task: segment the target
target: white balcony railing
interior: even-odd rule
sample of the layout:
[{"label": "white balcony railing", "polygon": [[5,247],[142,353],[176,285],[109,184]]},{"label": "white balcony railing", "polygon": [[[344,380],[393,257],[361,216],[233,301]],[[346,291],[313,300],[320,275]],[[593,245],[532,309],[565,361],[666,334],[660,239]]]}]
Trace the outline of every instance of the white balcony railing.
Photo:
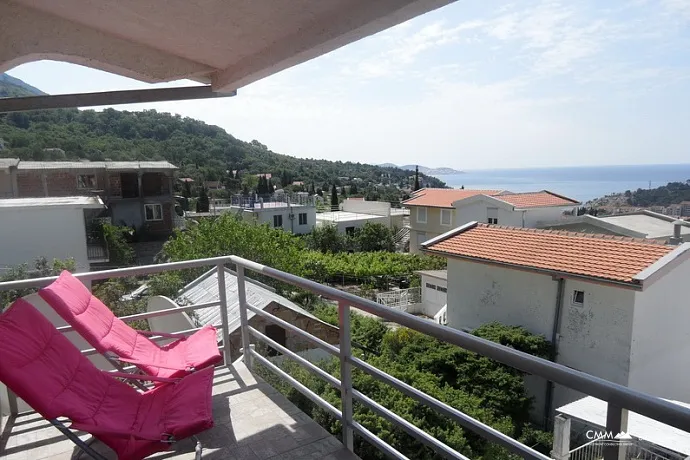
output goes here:
[{"label": "white balcony railing", "polygon": [[[352,403],[356,400],[446,458],[462,459],[466,457],[375,401],[353,387],[351,371],[355,367],[447,417],[490,442],[500,445],[523,458],[545,460],[549,457],[390,375],[351,354],[350,313],[351,307],[498,361],[526,373],[538,376],[608,402],[606,431],[617,433],[621,432],[626,409],[685,431],[690,431],[690,409],[538,357],[533,356],[462,331],[443,326],[324,285],[235,256],[220,257],[76,274],[83,282],[113,278],[149,275],[166,271],[215,266],[218,272],[219,301],[126,316],[120,319],[128,322],[218,306],[221,311],[223,340],[220,347],[224,352],[226,363],[230,367],[231,345],[228,326],[224,265],[234,265],[237,271],[243,360],[250,370],[254,362],[259,362],[316,404],[336,417],[342,424],[342,442],[348,449],[353,450],[353,435],[357,434],[392,458],[404,459],[408,458],[353,419]],[[298,287],[338,302],[340,337],[339,347],[329,344],[290,323],[247,303],[245,287],[245,269]],[[248,310],[308,340],[340,360],[341,380],[334,377],[292,351],[280,345],[248,324]],[[336,407],[316,394],[250,347],[252,337],[272,347],[326,381],[340,391],[340,405]],[[0,283],[0,290],[39,288],[52,282],[56,276]],[[614,444],[603,447],[603,460],[618,460],[619,450]],[[98,353],[93,349],[82,351],[86,355]],[[68,326],[59,328],[62,332],[73,330]],[[181,333],[190,334],[198,329],[192,329]]]}]

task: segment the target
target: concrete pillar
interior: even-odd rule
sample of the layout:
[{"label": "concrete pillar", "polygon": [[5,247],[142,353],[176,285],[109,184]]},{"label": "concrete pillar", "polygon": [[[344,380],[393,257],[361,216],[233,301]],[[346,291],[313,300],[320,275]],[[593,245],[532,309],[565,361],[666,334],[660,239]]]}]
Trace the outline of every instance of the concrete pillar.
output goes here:
[{"label": "concrete pillar", "polygon": [[554,429],[553,446],[551,456],[556,460],[568,460],[570,448],[570,439],[571,421],[572,420],[559,413],[554,419]]}]

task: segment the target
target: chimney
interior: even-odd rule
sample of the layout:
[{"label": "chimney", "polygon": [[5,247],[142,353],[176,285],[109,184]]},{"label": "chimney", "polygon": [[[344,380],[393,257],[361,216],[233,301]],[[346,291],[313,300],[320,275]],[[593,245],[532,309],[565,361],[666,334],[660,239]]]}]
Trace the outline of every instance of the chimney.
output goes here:
[{"label": "chimney", "polygon": [[669,240],[669,244],[674,245],[678,245],[682,243],[683,241],[681,234],[681,227],[686,223],[682,220],[677,220],[673,222],[674,228],[673,235]]}]

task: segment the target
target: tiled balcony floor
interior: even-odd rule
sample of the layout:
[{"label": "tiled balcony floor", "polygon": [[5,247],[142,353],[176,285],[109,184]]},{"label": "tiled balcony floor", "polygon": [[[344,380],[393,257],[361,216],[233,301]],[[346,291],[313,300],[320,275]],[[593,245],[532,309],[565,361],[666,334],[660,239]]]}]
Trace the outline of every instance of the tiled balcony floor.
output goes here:
[{"label": "tiled balcony floor", "polygon": [[[232,368],[218,367],[215,372],[213,395],[215,427],[198,436],[204,448],[202,459],[254,460],[265,459],[295,459],[357,460],[356,456],[346,450],[342,444],[269,385],[252,375],[239,360]],[[15,419],[4,418],[0,427],[0,460],[55,460],[88,459],[72,443],[37,413],[21,414]],[[172,451],[159,453],[149,458],[185,460],[195,458],[194,441],[188,439],[175,444]],[[108,458],[115,458],[115,454],[97,440],[91,445]],[[86,434],[83,439],[90,438]]]}]

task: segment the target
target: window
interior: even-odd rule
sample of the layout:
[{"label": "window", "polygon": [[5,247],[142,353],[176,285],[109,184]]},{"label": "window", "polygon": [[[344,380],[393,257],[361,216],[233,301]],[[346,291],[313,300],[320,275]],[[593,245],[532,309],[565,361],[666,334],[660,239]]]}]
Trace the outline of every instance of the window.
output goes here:
[{"label": "window", "polygon": [[92,189],[96,188],[96,176],[93,174],[82,174],[77,176],[77,189]]},{"label": "window", "polygon": [[417,208],[417,222],[420,223],[426,223],[427,221],[427,208],[423,207],[419,207],[421,208]]},{"label": "window", "polygon": [[451,224],[451,210],[449,209],[441,209],[440,216],[440,224],[446,226],[450,226]]},{"label": "window", "polygon": [[417,243],[418,247],[422,247],[420,246],[427,240],[426,233],[424,232],[418,232],[417,235]]},{"label": "window", "polygon": [[430,283],[426,283],[426,287],[430,289],[436,290],[437,288],[437,286],[435,285]]},{"label": "window", "polygon": [[282,227],[283,225],[283,216],[281,215],[274,215],[273,218],[273,222],[274,228]]},{"label": "window", "polygon": [[353,226],[349,227],[346,227],[345,230],[346,235],[353,236],[355,232],[355,227]]},{"label": "window", "polygon": [[145,204],[145,221],[159,221],[163,220],[162,204]]},{"label": "window", "polygon": [[572,305],[577,306],[583,306],[584,304],[584,295],[585,295],[584,291],[576,290],[573,291],[572,301]]},{"label": "window", "polygon": [[438,286],[437,285],[437,290],[440,292],[447,293],[447,289],[446,287]]},{"label": "window", "polygon": [[307,213],[299,213],[299,225],[307,225]]},{"label": "window", "polygon": [[487,223],[490,224],[498,224],[498,208],[487,208]]}]

